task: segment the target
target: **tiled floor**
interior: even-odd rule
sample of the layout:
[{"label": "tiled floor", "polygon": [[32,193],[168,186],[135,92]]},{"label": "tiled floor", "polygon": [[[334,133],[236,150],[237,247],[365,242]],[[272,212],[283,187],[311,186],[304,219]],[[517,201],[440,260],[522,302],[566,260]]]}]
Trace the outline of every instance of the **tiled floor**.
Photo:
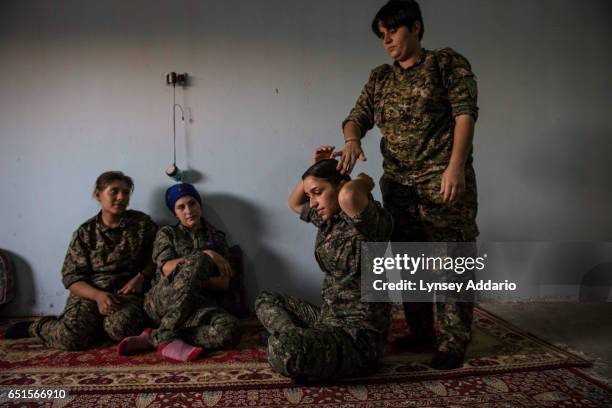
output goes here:
[{"label": "tiled floor", "polygon": [[581,303],[483,303],[482,307],[498,315],[519,327],[555,344],[562,343],[577,351],[585,352],[587,356],[600,359],[593,369],[597,374],[612,380],[612,303],[593,304]]}]

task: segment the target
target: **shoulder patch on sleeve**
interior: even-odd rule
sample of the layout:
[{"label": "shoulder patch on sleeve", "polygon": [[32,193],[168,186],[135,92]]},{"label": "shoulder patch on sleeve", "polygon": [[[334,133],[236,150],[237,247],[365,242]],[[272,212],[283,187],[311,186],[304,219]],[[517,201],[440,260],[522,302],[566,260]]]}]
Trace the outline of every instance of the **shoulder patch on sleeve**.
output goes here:
[{"label": "shoulder patch on sleeve", "polygon": [[161,227],[160,227],[157,232],[157,236],[164,235],[172,235],[173,233],[173,227],[169,225],[165,225]]},{"label": "shoulder patch on sleeve", "polygon": [[78,239],[79,231],[80,230],[77,230],[72,233],[72,234],[69,245],[72,246],[74,242]]},{"label": "shoulder patch on sleeve", "polygon": [[475,78],[472,76],[466,76],[464,79],[466,86],[471,97],[471,98],[476,99],[477,97],[477,84]]}]

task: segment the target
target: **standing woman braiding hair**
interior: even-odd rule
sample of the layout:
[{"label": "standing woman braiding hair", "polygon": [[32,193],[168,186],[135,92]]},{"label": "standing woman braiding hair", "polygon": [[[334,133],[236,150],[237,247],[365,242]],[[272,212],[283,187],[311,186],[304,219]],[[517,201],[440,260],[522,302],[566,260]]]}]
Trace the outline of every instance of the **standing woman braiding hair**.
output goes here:
[{"label": "standing woman braiding hair", "polygon": [[[414,0],[389,0],[377,13],[371,23],[372,30],[393,62],[381,65],[371,71],[370,76],[354,106],[342,124],[345,143],[339,168],[349,174],[357,160],[366,160],[360,141],[375,124],[383,135],[380,144],[384,172],[380,185],[384,206],[393,216],[395,224],[392,242],[466,242],[464,256],[473,256],[476,250],[475,243],[479,230],[476,221],[478,202],[472,151],[475,123],[478,117],[476,78],[467,59],[451,48],[428,50],[421,46],[424,30],[424,23],[419,4]],[[453,369],[462,366],[470,339],[473,314],[473,302],[407,302],[403,304],[405,317],[410,329],[409,334],[393,343],[399,348],[430,346],[435,349],[430,366],[436,369]]]},{"label": "standing woman braiding hair", "polygon": [[66,350],[81,350],[90,348],[106,336],[117,341],[126,336],[137,334],[144,328],[146,316],[143,309],[143,291],[154,271],[151,255],[157,227],[148,215],[138,211],[127,209],[134,184],[130,177],[118,171],[110,171],[101,174],[96,181],[93,195],[100,205],[99,213],[82,224],[74,233],[67,252],[62,270],[62,282],[70,292],[63,314],[57,317],[47,316],[32,322],[20,322],[7,329],[5,338],[14,338],[34,336],[50,347]]}]

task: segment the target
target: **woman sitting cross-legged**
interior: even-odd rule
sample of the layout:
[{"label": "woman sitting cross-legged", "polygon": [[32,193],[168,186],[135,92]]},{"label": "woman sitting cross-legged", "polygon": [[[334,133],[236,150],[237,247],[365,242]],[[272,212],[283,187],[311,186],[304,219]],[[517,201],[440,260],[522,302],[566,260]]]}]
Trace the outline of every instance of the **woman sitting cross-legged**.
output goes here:
[{"label": "woman sitting cross-legged", "polygon": [[294,297],[267,292],[263,292],[257,299],[255,305],[257,316],[270,334],[268,341],[268,360],[272,369],[297,381],[317,381],[366,373],[377,366],[382,357],[389,326],[390,304],[361,302],[360,282],[361,278],[361,244],[366,241],[388,241],[392,230],[392,218],[370,194],[374,184],[370,177],[362,173],[352,180],[348,175],[343,175],[336,169],[338,162],[332,158],[333,146],[324,146],[314,150],[314,163],[304,174],[290,196],[289,205],[304,221],[312,223],[318,230],[315,245],[315,256],[324,276],[322,292],[323,304],[321,308]]},{"label": "woman sitting cross-legged", "polygon": [[118,346],[118,353],[127,355],[156,346],[161,355],[179,361],[190,361],[198,358],[207,350],[232,348],[240,341],[241,331],[238,319],[221,307],[215,299],[213,292],[228,290],[235,269],[229,261],[229,250],[224,233],[216,229],[202,218],[201,196],[192,184],[179,183],[166,190],[166,204],[179,220],[178,225],[161,227],[155,240],[153,258],[158,267],[151,290],[146,294],[144,308],[149,317],[160,326],[155,329],[147,329],[141,335],[124,339]]},{"label": "woman sitting cross-legged", "polygon": [[59,316],[45,316],[33,322],[20,322],[8,328],[5,337],[14,338],[34,336],[50,347],[66,350],[81,350],[90,348],[106,336],[118,341],[125,337],[140,333],[146,326],[146,316],[143,310],[143,290],[154,272],[151,254],[157,227],[148,215],[138,211],[127,210],[133,186],[132,179],[120,172],[110,171],[100,175],[96,181],[94,196],[100,205],[100,212],[80,226],[74,233],[65,258],[62,270],[62,282],[70,292],[63,313]]}]

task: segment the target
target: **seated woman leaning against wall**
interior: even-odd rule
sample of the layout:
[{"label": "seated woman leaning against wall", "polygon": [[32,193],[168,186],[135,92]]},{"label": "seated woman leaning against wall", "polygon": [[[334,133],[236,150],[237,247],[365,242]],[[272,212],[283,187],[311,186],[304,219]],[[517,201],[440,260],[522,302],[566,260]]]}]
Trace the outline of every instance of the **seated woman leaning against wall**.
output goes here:
[{"label": "seated woman leaning against wall", "polygon": [[366,241],[388,241],[392,231],[392,217],[370,194],[375,184],[370,177],[362,173],[352,180],[348,175],[342,175],[337,169],[338,162],[332,158],[333,146],[324,146],[314,150],[314,163],[304,174],[290,196],[289,205],[304,221],[312,223],[318,230],[315,246],[315,256],[324,276],[322,292],[323,304],[321,308],[294,297],[267,292],[263,292],[257,299],[255,305],[257,316],[270,334],[268,341],[268,360],[273,370],[299,381],[316,381],[365,373],[376,366],[381,359],[390,321],[390,305],[383,303],[366,303],[360,301],[361,258],[360,245]]},{"label": "seated woman leaning against wall", "polygon": [[5,338],[36,337],[47,346],[65,350],[81,350],[90,348],[106,336],[118,341],[127,336],[135,335],[144,329],[146,318],[143,308],[143,291],[154,272],[154,266],[151,260],[152,249],[157,227],[148,215],[141,212],[127,209],[134,185],[131,178],[118,171],[109,171],[100,175],[95,182],[94,196],[100,205],[100,212],[80,226],[74,233],[67,252],[62,270],[62,281],[70,293],[63,312],[59,317],[46,316],[32,322],[19,322],[7,329]]},{"label": "seated woman leaning against wall", "polygon": [[166,204],[179,221],[178,225],[161,227],[155,240],[153,258],[158,267],[151,290],[146,294],[144,305],[147,315],[159,326],[155,329],[147,329],[140,335],[124,339],[118,346],[119,354],[130,354],[156,346],[161,355],[179,361],[189,361],[199,358],[206,350],[231,348],[239,343],[241,335],[240,321],[220,305],[219,293],[226,292],[237,267],[230,262],[230,254],[224,233],[216,229],[202,217],[202,198],[193,185],[186,183],[179,183],[166,190]]}]

